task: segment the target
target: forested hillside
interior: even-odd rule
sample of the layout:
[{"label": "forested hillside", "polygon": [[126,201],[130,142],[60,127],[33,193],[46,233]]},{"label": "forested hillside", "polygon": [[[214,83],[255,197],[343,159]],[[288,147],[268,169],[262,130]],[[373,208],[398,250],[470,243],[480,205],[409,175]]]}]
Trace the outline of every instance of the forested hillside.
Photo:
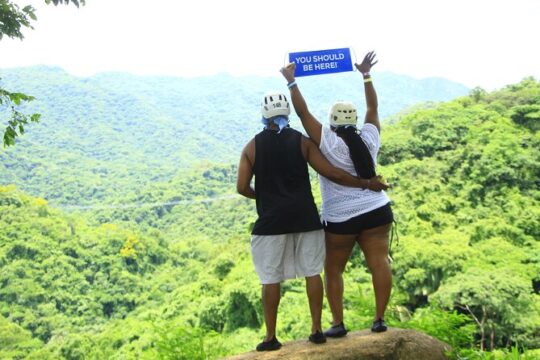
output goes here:
[{"label": "forested hillside", "polygon": [[[260,128],[260,101],[265,92],[275,89],[286,91],[284,81],[276,67],[276,76],[271,78],[253,77],[235,77],[225,74],[201,78],[145,77],[119,73],[106,73],[86,78],[75,77],[58,68],[41,66],[0,71],[0,85],[15,91],[21,91],[37,97],[24,111],[42,113],[41,123],[28,126],[27,131],[14,148],[0,149],[0,184],[13,184],[33,195],[44,197],[53,204],[83,205],[114,202],[118,196],[141,190],[150,183],[170,180],[180,172],[204,161],[226,163],[235,163],[242,147]],[[382,73],[376,75],[382,114],[386,116],[396,113],[405,107],[419,102],[448,100],[468,92],[464,86],[441,79],[418,80],[401,75]],[[302,85],[315,113],[323,119],[334,100],[349,99],[363,106],[363,91],[360,77],[356,72],[333,76],[302,79]],[[298,121],[294,115],[294,124],[298,127]]]},{"label": "forested hillside", "polygon": [[[113,188],[106,198],[112,201],[89,208],[72,208],[63,211],[4,182],[0,190],[0,358],[59,359],[214,358],[253,349],[263,334],[259,283],[251,263],[249,247],[249,225],[256,218],[252,201],[234,196],[236,152],[229,163],[223,154],[218,160],[179,171],[171,170],[168,179],[146,180],[136,187],[128,186],[132,178],[124,178],[129,190],[116,194]],[[527,79],[490,94],[476,88],[470,95],[403,114],[391,125],[384,126],[378,172],[394,185],[389,194],[393,200],[400,238],[393,243],[394,289],[387,317],[390,326],[419,329],[454,346],[454,355],[475,359],[519,358],[530,359],[540,357],[540,181],[540,134],[540,82]],[[373,310],[371,280],[360,253],[355,251],[346,273],[346,324],[354,330],[370,326]],[[280,340],[308,338],[310,320],[302,279],[285,283],[277,328]],[[33,162],[15,163],[19,153],[3,151],[0,163],[9,171]],[[58,185],[56,199],[69,199],[71,188]],[[25,156],[32,156],[30,140],[24,147]],[[325,307],[322,321],[329,322],[331,312]],[[85,174],[71,176],[86,184]]]}]

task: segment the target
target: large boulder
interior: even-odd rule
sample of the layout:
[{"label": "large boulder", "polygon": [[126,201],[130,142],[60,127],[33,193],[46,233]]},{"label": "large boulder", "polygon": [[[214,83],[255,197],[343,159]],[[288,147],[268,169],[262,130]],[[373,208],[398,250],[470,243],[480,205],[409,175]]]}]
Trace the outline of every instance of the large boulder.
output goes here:
[{"label": "large boulder", "polygon": [[322,360],[329,359],[335,360],[339,359],[386,360],[445,360],[449,358],[444,353],[452,349],[449,345],[425,334],[412,330],[391,328],[384,333],[374,333],[369,330],[365,330],[349,333],[346,337],[337,339],[328,339],[327,343],[319,345],[312,344],[306,340],[301,340],[285,343],[280,350],[268,352],[258,352],[254,351],[227,358],[231,360],[274,359]]}]

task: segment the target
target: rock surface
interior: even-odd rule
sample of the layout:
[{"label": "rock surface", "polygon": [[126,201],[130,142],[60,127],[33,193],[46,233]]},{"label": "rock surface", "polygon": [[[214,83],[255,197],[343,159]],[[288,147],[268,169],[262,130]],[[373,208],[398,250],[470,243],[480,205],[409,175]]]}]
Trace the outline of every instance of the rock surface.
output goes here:
[{"label": "rock surface", "polygon": [[317,345],[301,340],[285,343],[280,350],[268,352],[258,352],[254,351],[226,358],[230,360],[275,359],[320,360],[329,359],[357,359],[368,360],[372,359],[385,360],[444,360],[448,359],[444,352],[451,350],[450,346],[432,337],[417,331],[393,328],[389,328],[385,333],[373,333],[369,330],[365,330],[349,333],[346,337],[337,339],[328,339],[326,344]]}]

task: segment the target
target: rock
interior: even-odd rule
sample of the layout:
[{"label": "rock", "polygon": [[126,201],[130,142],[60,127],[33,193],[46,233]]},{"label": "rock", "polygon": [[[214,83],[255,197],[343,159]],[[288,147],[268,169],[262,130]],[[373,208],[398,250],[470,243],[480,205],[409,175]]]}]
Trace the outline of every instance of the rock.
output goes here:
[{"label": "rock", "polygon": [[312,344],[305,340],[301,340],[285,343],[280,350],[268,352],[258,352],[254,351],[226,358],[230,360],[273,359],[318,360],[357,359],[368,360],[372,359],[383,360],[445,360],[449,358],[444,353],[451,350],[450,346],[432,337],[417,331],[393,328],[389,328],[385,333],[373,333],[369,330],[365,330],[349,333],[346,337],[337,339],[328,339],[327,343],[319,345]]}]

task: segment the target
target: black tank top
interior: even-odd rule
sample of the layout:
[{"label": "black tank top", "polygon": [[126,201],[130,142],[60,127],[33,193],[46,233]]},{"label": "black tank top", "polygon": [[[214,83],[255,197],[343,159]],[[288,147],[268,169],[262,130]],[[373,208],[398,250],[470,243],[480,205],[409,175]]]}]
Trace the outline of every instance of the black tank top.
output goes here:
[{"label": "black tank top", "polygon": [[303,156],[301,146],[301,133],[290,128],[284,128],[279,134],[272,130],[264,130],[255,136],[255,162],[254,166],[256,201],[258,217],[251,234],[260,235],[271,235],[312,231],[322,228],[317,209],[311,191],[307,163]]}]

